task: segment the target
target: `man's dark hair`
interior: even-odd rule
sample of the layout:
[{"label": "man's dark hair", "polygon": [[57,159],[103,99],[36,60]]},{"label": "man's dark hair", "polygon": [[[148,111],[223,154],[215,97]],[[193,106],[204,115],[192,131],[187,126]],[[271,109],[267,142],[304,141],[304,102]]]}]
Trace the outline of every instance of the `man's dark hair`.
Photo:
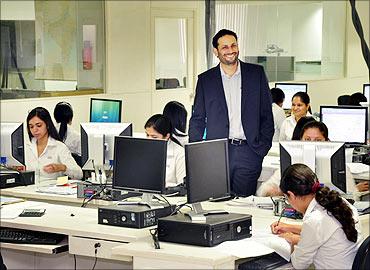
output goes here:
[{"label": "man's dark hair", "polygon": [[213,47],[217,49],[218,45],[218,39],[226,35],[230,35],[235,37],[236,41],[238,40],[236,33],[230,30],[226,29],[222,29],[218,32],[217,32],[213,38],[212,43]]},{"label": "man's dark hair", "polygon": [[272,102],[278,104],[284,102],[285,96],[284,92],[279,88],[271,88]]},{"label": "man's dark hair", "polygon": [[353,93],[350,97],[350,105],[358,106],[362,106],[360,104],[360,102],[367,102],[367,99],[365,95],[359,92],[355,92],[357,93]]}]

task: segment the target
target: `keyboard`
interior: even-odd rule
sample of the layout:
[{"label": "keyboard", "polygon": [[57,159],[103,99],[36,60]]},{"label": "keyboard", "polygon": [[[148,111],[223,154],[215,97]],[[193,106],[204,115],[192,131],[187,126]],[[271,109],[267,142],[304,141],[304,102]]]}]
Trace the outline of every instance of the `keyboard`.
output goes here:
[{"label": "keyboard", "polygon": [[43,232],[35,231],[10,228],[1,227],[0,232],[0,242],[8,243],[27,244],[36,244],[51,245],[55,245],[62,241],[65,237],[65,235],[52,233]]},{"label": "keyboard", "polygon": [[241,270],[267,270],[274,269],[290,263],[287,261],[279,255],[277,253],[273,252],[273,253],[258,257],[251,260],[243,263],[239,265],[238,269]]}]

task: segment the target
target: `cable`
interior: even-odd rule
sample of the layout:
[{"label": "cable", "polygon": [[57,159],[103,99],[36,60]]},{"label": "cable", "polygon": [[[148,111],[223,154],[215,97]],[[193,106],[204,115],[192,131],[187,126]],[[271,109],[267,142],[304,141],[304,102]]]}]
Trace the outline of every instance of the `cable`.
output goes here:
[{"label": "cable", "polygon": [[77,266],[76,255],[75,254],[73,255],[74,259],[74,270],[77,270]]},{"label": "cable", "polygon": [[93,264],[92,270],[94,270],[97,262],[97,257],[95,257],[94,266]]}]

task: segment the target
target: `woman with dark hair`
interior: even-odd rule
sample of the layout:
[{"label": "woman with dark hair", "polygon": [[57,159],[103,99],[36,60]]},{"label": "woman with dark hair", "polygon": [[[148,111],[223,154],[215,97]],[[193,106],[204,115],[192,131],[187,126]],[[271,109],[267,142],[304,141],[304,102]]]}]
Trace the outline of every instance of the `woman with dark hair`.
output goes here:
[{"label": "woman with dark hair", "polygon": [[163,115],[164,115],[170,119],[172,126],[172,133],[173,137],[177,139],[181,144],[182,146],[186,143],[188,142],[188,135],[186,134],[187,118],[187,112],[185,107],[182,103],[175,101],[169,101],[165,106],[163,110]]},{"label": "woman with dark hair", "polygon": [[161,114],[156,114],[148,119],[144,127],[148,138],[165,140],[168,142],[167,147],[167,153],[166,176],[166,186],[175,186],[183,183],[186,174],[185,167],[185,157],[183,148],[176,138],[172,137],[172,125],[170,120],[165,116]]},{"label": "woman with dark hair", "polygon": [[292,138],[293,132],[296,125],[300,118],[307,116],[311,116],[310,111],[310,99],[307,93],[305,92],[298,92],[293,95],[292,99],[291,116],[285,119],[281,126],[280,132],[279,141],[284,141],[293,139]]},{"label": "woman with dark hair", "polygon": [[357,93],[353,93],[350,97],[350,105],[357,106],[361,106],[360,102],[367,102],[367,98],[366,97],[363,93],[359,92],[355,92]]},{"label": "woman with dark hair", "polygon": [[30,141],[26,145],[26,149],[25,153],[26,159],[26,166],[28,170],[34,170],[40,181],[47,180],[55,180],[58,176],[67,175],[71,178],[76,179],[81,179],[83,175],[80,167],[76,163],[66,145],[60,141],[59,135],[53,123],[49,113],[44,107],[38,107],[32,110],[31,110],[27,117],[27,130]]},{"label": "woman with dark hair", "polygon": [[73,110],[71,106],[68,102],[59,102],[54,109],[54,117],[56,121],[56,129],[59,130],[59,135],[60,139],[64,142],[71,152],[78,155],[81,155],[81,137],[79,133],[71,128],[70,126],[72,122],[73,116]]},{"label": "woman with dark hair", "polygon": [[313,117],[309,116],[304,116],[306,117],[302,117],[298,120],[296,125],[293,131],[292,140],[300,140],[301,136],[301,132],[303,128],[307,123],[316,121]]},{"label": "woman with dark hair", "polygon": [[274,234],[278,234],[289,242],[292,248],[291,263],[295,269],[307,269],[312,263],[316,269],[351,269],[356,254],[361,242],[357,210],[338,194],[339,193],[326,187],[322,187],[319,182],[315,173],[307,166],[303,164],[294,164],[286,169],[281,179],[280,188],[291,206],[304,215],[302,225],[287,224],[282,222],[275,222],[271,225],[271,229]]}]

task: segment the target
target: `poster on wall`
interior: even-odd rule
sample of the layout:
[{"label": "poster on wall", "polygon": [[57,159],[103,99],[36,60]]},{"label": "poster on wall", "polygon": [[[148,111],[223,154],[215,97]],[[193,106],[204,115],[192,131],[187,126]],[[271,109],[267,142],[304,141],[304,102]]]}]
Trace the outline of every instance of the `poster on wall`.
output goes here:
[{"label": "poster on wall", "polygon": [[35,1],[35,25],[36,47],[36,58],[35,79],[54,80],[66,80],[77,81],[77,65],[76,32],[76,5],[75,1]]}]

